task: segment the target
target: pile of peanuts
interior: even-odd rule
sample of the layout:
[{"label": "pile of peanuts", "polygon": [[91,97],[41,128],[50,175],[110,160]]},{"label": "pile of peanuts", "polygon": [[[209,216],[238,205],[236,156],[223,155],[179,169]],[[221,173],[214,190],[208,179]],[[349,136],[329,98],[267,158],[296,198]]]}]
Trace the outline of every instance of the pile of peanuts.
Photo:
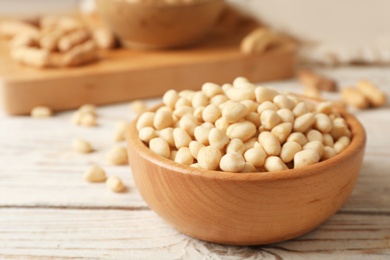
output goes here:
[{"label": "pile of peanuts", "polygon": [[185,90],[178,92],[174,90],[167,91],[162,98],[163,105],[154,112],[148,111],[141,114],[136,123],[139,138],[155,153],[179,163],[198,168],[231,172],[252,172],[277,171],[307,166],[330,158],[342,152],[350,143],[352,135],[347,123],[338,112],[334,111],[332,102],[316,103],[299,99],[295,96],[282,94],[275,90],[264,87],[257,87],[245,78],[239,77],[234,80],[233,84],[225,84],[221,86],[213,83],[205,83],[199,91]]},{"label": "pile of peanuts", "polygon": [[82,65],[95,61],[98,57],[97,49],[109,49],[115,47],[115,39],[112,33],[107,29],[102,27],[90,28],[79,18],[72,16],[67,16],[50,15],[41,17],[38,22],[38,26],[21,21],[16,20],[2,21],[0,24],[0,37],[10,39],[10,56],[15,60],[23,64],[35,67],[69,67]]}]

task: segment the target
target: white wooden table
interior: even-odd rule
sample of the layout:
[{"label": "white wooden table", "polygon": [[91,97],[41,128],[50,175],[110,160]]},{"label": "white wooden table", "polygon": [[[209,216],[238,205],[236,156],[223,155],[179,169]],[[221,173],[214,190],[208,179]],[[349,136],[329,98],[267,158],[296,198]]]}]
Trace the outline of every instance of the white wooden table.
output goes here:
[{"label": "white wooden table", "polygon": [[[264,246],[249,247],[227,246],[203,242],[181,234],[167,224],[148,208],[136,189],[128,166],[110,166],[105,159],[106,152],[115,144],[112,139],[115,122],[120,119],[134,119],[127,104],[99,107],[99,128],[83,128],[70,125],[71,112],[60,113],[51,119],[39,120],[26,117],[9,117],[0,111],[0,259],[56,259],[60,258],[91,259],[368,259],[390,259],[390,108],[354,112],[367,129],[368,141],[364,162],[357,185],[351,197],[339,212],[316,230],[299,238],[287,242]],[[362,78],[368,78],[383,87],[390,97],[390,68],[360,68],[327,69],[322,71],[334,77],[345,86],[353,83]],[[128,188],[126,193],[116,194],[107,190],[104,184],[89,184],[82,180],[83,171],[94,162],[105,168],[108,174],[120,176]],[[97,151],[88,155],[76,154],[71,147],[71,139],[80,137],[91,141]],[[267,83],[266,85],[299,91],[300,87],[296,81]],[[157,99],[148,103],[157,103]]]}]

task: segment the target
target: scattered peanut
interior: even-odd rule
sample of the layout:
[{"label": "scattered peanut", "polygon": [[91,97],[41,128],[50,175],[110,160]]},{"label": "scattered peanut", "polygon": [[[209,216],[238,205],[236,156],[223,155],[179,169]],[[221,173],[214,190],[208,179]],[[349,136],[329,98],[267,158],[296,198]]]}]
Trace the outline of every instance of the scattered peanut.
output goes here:
[{"label": "scattered peanut", "polygon": [[106,174],[104,170],[98,166],[94,165],[93,165],[88,168],[83,177],[86,181],[91,182],[104,182],[106,179]]},{"label": "scattered peanut", "polygon": [[94,150],[93,149],[90,143],[84,140],[80,139],[75,139],[72,141],[72,145],[75,151],[82,153],[90,153]]},{"label": "scattered peanut", "polygon": [[78,111],[82,113],[89,113],[95,115],[96,115],[96,106],[92,104],[85,104],[80,107],[79,107]]},{"label": "scattered peanut", "polygon": [[147,111],[147,107],[145,103],[143,101],[139,100],[135,100],[130,103],[130,110],[136,114],[138,115],[142,114],[142,113]]},{"label": "scattered peanut", "polygon": [[307,88],[315,89],[321,91],[328,91],[333,92],[337,91],[338,85],[337,87],[337,83],[333,80],[323,75],[321,75],[310,70],[306,69],[302,70],[298,73],[298,78],[303,85]]},{"label": "scattered peanut", "polygon": [[97,126],[97,123],[96,116],[92,115],[94,114],[86,113],[81,113],[79,124],[79,125],[84,126],[90,127]]},{"label": "scattered peanut", "polygon": [[121,146],[118,146],[114,147],[108,152],[107,157],[108,160],[111,164],[116,165],[124,165],[128,163],[128,157],[126,148]]},{"label": "scattered peanut", "polygon": [[96,108],[96,106],[91,104],[86,104],[81,106],[78,110],[74,112],[72,118],[71,117],[71,122],[76,125],[82,126],[86,126],[90,127],[95,126],[97,125]]},{"label": "scattered peanut", "polygon": [[277,42],[277,39],[276,34],[269,30],[264,28],[258,28],[246,36],[241,42],[240,49],[242,53],[247,54],[262,53],[269,47]]},{"label": "scattered peanut", "polygon": [[362,80],[357,83],[357,87],[366,98],[373,107],[380,107],[385,105],[386,103],[387,98],[384,92],[382,91],[376,86],[371,82],[367,80]]},{"label": "scattered peanut", "polygon": [[107,178],[106,182],[107,188],[114,192],[119,193],[123,191],[124,191],[125,187],[123,183],[119,177],[113,176],[111,176]]},{"label": "scattered peanut", "polygon": [[31,112],[31,117],[36,118],[44,118],[51,117],[53,114],[52,110],[48,107],[42,106],[36,106],[38,107],[34,107]]},{"label": "scattered peanut", "polygon": [[[126,138],[126,132],[129,125],[129,122],[125,121],[118,121],[116,125],[114,135],[114,141],[118,142],[120,141],[124,141]],[[141,139],[141,135],[140,134],[140,139],[142,140],[144,139]],[[141,128],[140,132],[142,130]],[[146,139],[145,140],[146,142]]]},{"label": "scattered peanut", "polygon": [[365,95],[358,89],[357,89],[353,87],[347,87],[342,89],[341,93],[343,101],[348,105],[361,109],[364,109],[368,107],[369,106],[369,102]]}]

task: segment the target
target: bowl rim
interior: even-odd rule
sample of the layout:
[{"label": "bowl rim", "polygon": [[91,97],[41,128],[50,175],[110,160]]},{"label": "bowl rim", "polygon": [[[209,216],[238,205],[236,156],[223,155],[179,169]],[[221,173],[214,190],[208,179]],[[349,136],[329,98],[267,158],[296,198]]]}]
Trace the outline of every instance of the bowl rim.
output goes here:
[{"label": "bowl rim", "polygon": [[138,137],[138,133],[136,126],[137,118],[131,123],[126,133],[127,139],[128,149],[132,149],[145,159],[162,168],[168,169],[175,172],[189,175],[193,177],[199,177],[213,180],[230,181],[228,180],[241,181],[266,181],[285,180],[306,178],[314,175],[325,174],[325,170],[330,168],[339,162],[347,160],[364,149],[366,142],[366,134],[363,126],[356,117],[343,109],[336,110],[338,111],[346,121],[351,130],[352,136],[351,143],[344,151],[329,159],[311,165],[296,169],[291,169],[279,171],[267,172],[236,173],[196,168],[178,163],[174,161],[156,154],[149,149]]}]

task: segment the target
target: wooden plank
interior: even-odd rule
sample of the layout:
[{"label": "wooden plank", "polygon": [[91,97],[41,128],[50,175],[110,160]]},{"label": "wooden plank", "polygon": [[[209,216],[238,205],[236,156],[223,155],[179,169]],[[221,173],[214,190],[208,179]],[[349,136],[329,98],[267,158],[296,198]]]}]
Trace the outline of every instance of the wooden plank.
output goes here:
[{"label": "wooden plank", "polygon": [[[127,104],[98,109],[99,116],[98,121],[100,127],[92,128],[87,128],[75,126],[70,123],[71,113],[61,113],[50,119],[35,120],[29,117],[8,117],[3,114],[0,120],[0,171],[1,175],[0,182],[0,205],[7,206],[52,206],[61,207],[65,206],[86,207],[133,207],[142,207],[146,206],[136,190],[131,174],[129,166],[112,166],[106,159],[106,154],[111,147],[118,145],[126,146],[124,142],[118,143],[113,142],[114,126],[118,119],[133,119]],[[91,184],[84,181],[81,176],[90,164],[98,164],[106,170],[108,175],[116,175],[122,178],[130,190],[124,194],[116,194],[107,190],[104,183]],[[95,152],[85,155],[73,151],[71,144],[73,138],[82,138],[91,142],[95,148]]]},{"label": "wooden plank", "polygon": [[42,209],[1,209],[0,214],[0,258],[35,259],[56,259],[61,258],[98,259],[285,259],[328,259],[331,255],[340,259],[383,259],[390,254],[390,215],[378,215],[338,214],[312,233],[291,241],[266,246],[248,247],[227,246],[199,241],[181,234],[166,224],[151,211],[109,210],[64,210]]},{"label": "wooden plank", "polygon": [[[0,55],[0,101],[9,114],[26,114],[34,107],[38,105],[48,106],[55,110],[71,109],[86,103],[105,104],[161,95],[165,91],[171,88],[182,89],[198,89],[201,84],[208,81],[219,83],[229,82],[238,76],[244,76],[255,82],[266,81],[290,77],[294,74],[296,45],[291,43],[287,43],[259,55],[243,55],[239,49],[240,40],[251,30],[256,26],[253,22],[244,22],[238,29],[225,34],[216,33],[212,34],[200,44],[191,47],[174,50],[146,51],[123,49],[102,52],[99,62],[76,68],[50,69],[38,69],[26,67],[15,63],[6,55]],[[7,48],[3,42],[0,46],[0,54]]]}]

